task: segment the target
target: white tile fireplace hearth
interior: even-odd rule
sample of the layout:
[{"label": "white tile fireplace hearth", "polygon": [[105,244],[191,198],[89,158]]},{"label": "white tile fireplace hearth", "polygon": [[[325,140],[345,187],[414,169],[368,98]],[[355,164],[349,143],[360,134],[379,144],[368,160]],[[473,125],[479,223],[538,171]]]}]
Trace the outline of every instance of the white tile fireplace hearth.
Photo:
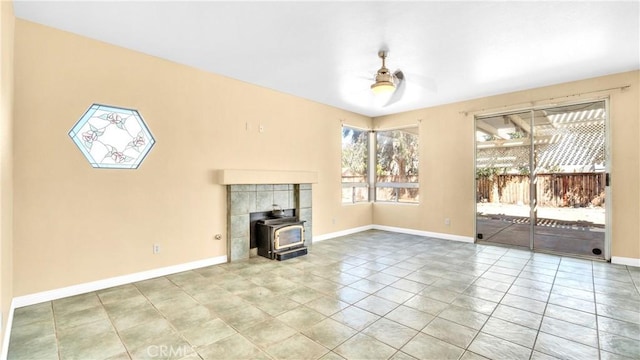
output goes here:
[{"label": "white tile fireplace hearth", "polygon": [[250,214],[257,212],[267,212],[273,210],[273,203],[284,209],[293,209],[301,221],[305,221],[304,225],[305,233],[305,246],[310,246],[312,242],[312,183],[317,183],[317,173],[313,172],[297,171],[232,170],[220,170],[218,179],[220,184],[226,185],[227,189],[227,257],[230,262],[247,259],[252,256],[257,256],[257,249],[250,249]]}]

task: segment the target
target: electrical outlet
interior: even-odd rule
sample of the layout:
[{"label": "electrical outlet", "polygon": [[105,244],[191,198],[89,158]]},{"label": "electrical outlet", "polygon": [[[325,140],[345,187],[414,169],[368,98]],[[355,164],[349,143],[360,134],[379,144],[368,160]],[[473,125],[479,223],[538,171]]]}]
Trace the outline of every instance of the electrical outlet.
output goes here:
[{"label": "electrical outlet", "polygon": [[153,254],[157,254],[160,253],[160,245],[158,244],[154,244],[153,247]]},{"label": "electrical outlet", "polygon": [[220,234],[216,234],[214,237],[215,240],[220,240],[222,239],[222,235]]},{"label": "electrical outlet", "polygon": [[260,124],[259,127],[259,132],[262,133],[265,131],[265,126],[262,124]]},{"label": "electrical outlet", "polygon": [[450,218],[445,218],[444,220],[444,224],[447,226],[448,226],[452,223],[451,222]]}]

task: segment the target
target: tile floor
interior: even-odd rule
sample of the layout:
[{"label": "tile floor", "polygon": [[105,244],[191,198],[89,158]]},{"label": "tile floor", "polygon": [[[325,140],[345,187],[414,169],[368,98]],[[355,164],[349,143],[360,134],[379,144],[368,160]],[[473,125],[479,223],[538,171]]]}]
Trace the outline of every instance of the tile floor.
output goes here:
[{"label": "tile floor", "polygon": [[369,231],[317,243],[307,256],[280,262],[259,258],[190,271],[17,309],[15,313],[8,359],[383,359],[615,359],[640,358],[640,269],[499,247],[472,244],[378,231]]}]

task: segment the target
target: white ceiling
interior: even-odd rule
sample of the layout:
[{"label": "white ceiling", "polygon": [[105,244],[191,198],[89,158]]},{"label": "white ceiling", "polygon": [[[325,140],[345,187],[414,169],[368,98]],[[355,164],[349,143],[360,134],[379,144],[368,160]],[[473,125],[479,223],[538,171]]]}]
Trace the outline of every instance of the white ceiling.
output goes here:
[{"label": "white ceiling", "polygon": [[[75,33],[208,71],[369,116],[376,116],[636,69],[640,68],[640,2],[539,2],[321,2],[117,1],[14,1],[14,10],[17,17]],[[375,98],[369,88],[380,61],[376,54],[381,47],[389,50],[387,65],[390,70],[400,69],[404,72],[407,86],[402,100],[385,108],[385,99]]]}]

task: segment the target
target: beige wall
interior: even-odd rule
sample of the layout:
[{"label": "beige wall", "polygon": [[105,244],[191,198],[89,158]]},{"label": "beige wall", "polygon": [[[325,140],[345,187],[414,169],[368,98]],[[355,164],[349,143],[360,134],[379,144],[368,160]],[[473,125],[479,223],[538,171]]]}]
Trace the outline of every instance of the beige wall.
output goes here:
[{"label": "beige wall", "polygon": [[8,318],[8,313],[13,295],[13,180],[12,130],[13,124],[13,63],[14,23],[13,6],[11,2],[1,1],[0,6],[0,272],[0,304],[2,316],[0,339],[4,337],[5,324]]},{"label": "beige wall", "polygon": [[[420,206],[374,204],[373,219],[375,224],[457,235],[474,237],[475,204],[474,197],[474,142],[475,136],[474,115],[547,104],[594,99],[606,96],[610,98],[611,173],[612,177],[612,256],[640,259],[640,230],[638,226],[640,215],[640,164],[640,146],[638,141],[640,113],[640,71],[635,71],[530,90],[423,109],[374,119],[374,128],[387,128],[415,123],[420,120],[421,165],[420,172]],[[628,89],[622,90],[598,91],[630,84]],[[446,217],[451,219],[450,227],[443,224]]]},{"label": "beige wall", "polygon": [[[638,72],[617,75],[414,111],[373,119],[212,74],[18,19],[15,32],[14,243],[14,297],[131,273],[225,255],[225,242],[213,240],[218,232],[226,238],[226,199],[224,186],[214,183],[218,169],[253,169],[317,171],[318,183],[313,185],[313,231],[315,236],[375,224],[472,237],[474,221],[473,116],[475,110],[519,108],[539,99],[575,100],[602,94],[562,97],[631,83],[628,91],[611,91],[611,116],[613,179],[616,192],[613,201],[613,256],[640,258],[638,235],[639,202],[640,151],[634,134],[638,134]],[[386,128],[419,122],[421,135],[421,205],[360,204],[343,206],[340,202],[340,123],[356,126]],[[143,115],[158,143],[138,170],[92,169],[66,134],[87,108],[94,102],[136,108]],[[161,254],[152,255],[152,243],[161,244]],[[451,226],[444,226],[444,217],[451,218]],[[261,123],[265,128],[264,134],[257,131]]]},{"label": "beige wall", "polygon": [[[15,247],[14,288],[16,296],[167,266],[226,255],[226,242],[213,240],[218,232],[226,239],[226,188],[215,183],[217,169],[257,169],[314,171],[318,173],[318,183],[313,185],[313,232],[320,234],[371,224],[371,207],[343,208],[340,203],[340,120],[370,125],[371,119],[348,112],[198,70],[17,19],[15,51]],[[92,169],[66,133],[93,102],[139,109],[156,140],[156,144],[138,170]],[[161,254],[152,254],[152,243],[161,244]],[[341,220],[335,226],[331,220],[334,216]],[[262,134],[258,132],[259,123],[266,129]]]}]

